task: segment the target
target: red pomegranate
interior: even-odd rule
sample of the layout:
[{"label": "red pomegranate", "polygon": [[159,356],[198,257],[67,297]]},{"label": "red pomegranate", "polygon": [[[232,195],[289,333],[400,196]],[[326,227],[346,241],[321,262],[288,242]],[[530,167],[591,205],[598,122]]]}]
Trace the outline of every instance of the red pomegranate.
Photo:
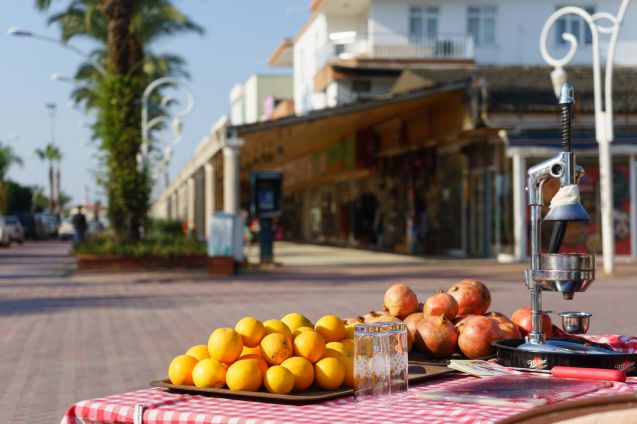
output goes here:
[{"label": "red pomegranate", "polygon": [[423,312],[425,316],[436,316],[445,315],[450,320],[454,320],[458,313],[459,306],[455,298],[442,290],[438,290],[435,295],[431,296],[426,301],[423,308]]},{"label": "red pomegranate", "polygon": [[363,319],[365,323],[388,322],[402,322],[399,318],[389,315],[386,311],[372,311],[365,315]]},{"label": "red pomegranate", "polygon": [[416,338],[417,346],[421,351],[434,358],[445,359],[450,357],[456,350],[458,339],[458,332],[451,322],[443,315],[439,316],[434,316],[426,317],[418,324],[417,328],[420,338]]},{"label": "red pomegranate", "polygon": [[418,324],[426,317],[420,312],[415,312],[406,317],[404,321],[407,326],[408,334],[408,343],[409,351],[411,351],[415,342],[420,338],[420,336],[417,330]]},{"label": "red pomegranate", "polygon": [[496,339],[506,339],[521,338],[522,336],[520,332],[519,327],[515,324],[511,322],[505,323],[499,323],[498,326],[499,330]]},{"label": "red pomegranate", "polygon": [[402,283],[397,283],[388,288],[384,296],[384,306],[389,315],[402,319],[414,312],[417,312],[419,303],[418,302],[416,294],[406,285]]},{"label": "red pomegranate", "polygon": [[457,316],[455,320],[453,322],[455,327],[461,332],[464,325],[464,321],[469,317],[474,316],[473,314],[466,314],[468,315],[463,315]]},{"label": "red pomegranate", "polygon": [[492,319],[479,315],[475,315],[464,320],[464,325],[463,329],[460,333],[458,340],[458,344],[462,353],[469,358],[476,359],[490,355],[494,352],[495,348],[491,345],[492,341],[496,339],[499,329],[496,323]]},{"label": "red pomegranate", "polygon": [[465,279],[456,283],[448,292],[451,295],[455,298],[459,306],[458,315],[472,314],[481,315],[487,311],[491,303],[491,295],[486,285],[479,281],[471,279]]},{"label": "red pomegranate", "polygon": [[[531,307],[523,307],[515,311],[512,316],[512,322],[519,326],[521,334],[524,336],[532,331]],[[547,313],[542,313],[541,317],[542,325],[542,331],[547,337],[551,337],[553,335],[552,322],[550,317]]]},{"label": "red pomegranate", "polygon": [[488,312],[484,315],[494,320],[498,323],[511,323],[512,321],[505,315],[501,313],[491,311],[493,312]]}]

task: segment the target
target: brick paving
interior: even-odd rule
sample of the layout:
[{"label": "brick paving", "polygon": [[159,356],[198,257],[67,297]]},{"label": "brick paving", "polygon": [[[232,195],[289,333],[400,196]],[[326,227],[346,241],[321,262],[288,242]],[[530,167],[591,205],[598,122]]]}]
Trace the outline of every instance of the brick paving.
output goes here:
[{"label": "brick paving", "polygon": [[[232,326],[241,316],[252,315],[263,320],[281,316],[290,311],[300,311],[313,320],[327,313],[336,313],[344,317],[361,314],[381,306],[383,292],[390,282],[407,281],[423,299],[438,287],[446,288],[461,277],[477,277],[488,283],[493,295],[493,309],[509,314],[518,307],[528,305],[529,297],[521,278],[525,264],[498,264],[493,261],[426,260],[354,250],[282,243],[277,246],[277,258],[287,266],[252,272],[233,278],[212,278],[198,271],[170,272],[73,274],[73,258],[67,257],[68,243],[42,242],[0,250],[0,399],[1,422],[42,423],[59,422],[65,410],[75,401],[143,388],[153,379],[164,377],[169,360],[194,344],[205,343],[211,331],[218,326]],[[558,294],[545,294],[545,308],[555,310],[588,310],[594,313],[590,333],[637,334],[634,306],[637,302],[636,263],[622,263],[612,278],[601,276],[586,294],[576,294],[574,301],[563,301]]]}]

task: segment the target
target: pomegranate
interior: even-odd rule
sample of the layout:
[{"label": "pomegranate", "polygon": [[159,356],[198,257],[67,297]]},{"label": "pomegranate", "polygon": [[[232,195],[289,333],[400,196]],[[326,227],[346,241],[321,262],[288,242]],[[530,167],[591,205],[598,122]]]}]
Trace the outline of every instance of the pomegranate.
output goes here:
[{"label": "pomegranate", "polygon": [[450,357],[456,350],[458,338],[458,332],[451,322],[443,315],[439,316],[429,316],[420,321],[417,327],[417,330],[420,337],[416,339],[417,345],[421,351],[434,358],[445,359]]},{"label": "pomegranate", "polygon": [[363,317],[359,316],[355,316],[357,317],[351,317],[343,319],[344,324],[346,325],[363,323],[365,322]]},{"label": "pomegranate", "polygon": [[402,319],[414,312],[417,312],[419,305],[416,294],[406,285],[402,283],[397,283],[388,288],[384,296],[384,308],[390,315]]},{"label": "pomegranate", "polygon": [[[527,334],[532,331],[531,308],[529,307],[520,308],[513,313],[511,320],[520,327],[520,331],[523,336]],[[547,313],[542,313],[541,317],[542,327],[542,331],[547,337],[551,337],[553,334],[552,322],[550,317]]]},{"label": "pomegranate", "polygon": [[386,322],[402,322],[399,318],[389,315],[386,311],[372,311],[365,315],[363,319],[365,323]]},{"label": "pomegranate", "polygon": [[505,315],[501,313],[497,312],[488,312],[484,315],[494,320],[498,323],[511,323],[512,321]]},{"label": "pomegranate", "polygon": [[469,358],[475,359],[491,355],[495,349],[491,344],[496,338],[499,332],[498,325],[491,319],[480,315],[476,315],[467,318],[463,321],[464,325],[458,339],[458,344],[462,353]]},{"label": "pomegranate", "polygon": [[456,329],[461,332],[463,328],[464,324],[464,321],[469,317],[474,316],[473,314],[469,314],[467,315],[461,315],[457,317],[456,318],[453,322]]},{"label": "pomegranate", "polygon": [[420,336],[417,330],[418,324],[426,317],[420,312],[415,312],[406,317],[404,321],[407,326],[408,334],[408,343],[409,351],[411,351],[416,340],[420,338]]},{"label": "pomegranate", "polygon": [[472,314],[481,315],[487,311],[491,303],[491,295],[486,285],[479,281],[471,279],[466,279],[458,282],[447,292],[455,298],[459,306],[458,315]]},{"label": "pomegranate", "polygon": [[426,301],[423,308],[423,312],[425,316],[436,316],[445,315],[450,320],[454,320],[458,313],[459,306],[455,298],[442,290],[438,290],[435,295],[431,296]]},{"label": "pomegranate", "polygon": [[522,336],[520,332],[519,327],[515,324],[511,322],[505,323],[499,323],[498,326],[499,330],[496,339],[504,339],[521,338]]}]

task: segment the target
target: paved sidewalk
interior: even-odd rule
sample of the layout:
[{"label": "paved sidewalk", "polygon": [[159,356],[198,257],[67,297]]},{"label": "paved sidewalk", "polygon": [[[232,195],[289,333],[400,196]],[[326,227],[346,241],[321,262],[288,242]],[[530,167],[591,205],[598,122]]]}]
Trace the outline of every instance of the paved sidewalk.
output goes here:
[{"label": "paved sidewalk", "polygon": [[[68,243],[42,242],[0,249],[0,407],[3,423],[57,423],[69,405],[78,400],[143,388],[153,379],[164,377],[170,359],[194,344],[206,343],[210,332],[218,326],[232,326],[241,316],[252,315],[263,320],[281,316],[290,311],[300,311],[313,320],[329,312],[348,317],[381,307],[384,290],[391,282],[404,281],[411,285],[423,300],[437,288],[449,288],[458,278],[473,277],[484,279],[493,293],[493,309],[509,314],[518,307],[529,304],[529,296],[521,277],[525,264],[498,264],[493,261],[429,260],[355,250],[279,243],[274,253],[286,266],[225,279],[213,279],[201,272],[169,272],[72,274],[73,258],[67,257]],[[573,301],[564,301],[556,294],[545,294],[545,308],[555,310],[587,310],[594,313],[590,333],[636,333],[634,308],[637,301],[637,264],[620,264],[614,278],[601,277],[586,293],[576,295]]]}]

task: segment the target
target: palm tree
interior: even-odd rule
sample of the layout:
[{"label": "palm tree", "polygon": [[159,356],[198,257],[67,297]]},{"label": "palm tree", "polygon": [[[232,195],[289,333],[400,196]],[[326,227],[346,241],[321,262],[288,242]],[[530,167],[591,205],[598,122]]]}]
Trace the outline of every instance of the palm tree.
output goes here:
[{"label": "palm tree", "polygon": [[[48,209],[53,212],[59,205],[59,163],[62,158],[62,154],[59,148],[49,142],[43,149],[36,149],[35,152],[39,159],[48,162],[49,170],[49,188]],[[57,173],[56,170],[56,164],[58,164]],[[57,179],[58,184],[55,183]]]},{"label": "palm tree", "polygon": [[10,167],[15,164],[22,165],[23,163],[22,159],[17,155],[14,152],[11,146],[8,145],[4,146],[0,140],[0,182],[4,182],[7,173]]},{"label": "palm tree", "polygon": [[[160,38],[186,32],[203,32],[201,28],[173,6],[171,0],[68,0],[64,10],[49,17],[49,22],[60,26],[62,40],[66,41],[79,36],[90,38],[103,46],[92,53],[93,58],[105,66],[108,75],[102,76],[87,64],[81,65],[76,74],[76,78],[85,82],[84,86],[77,89],[73,94],[74,99],[88,108],[96,108],[98,112],[98,122],[95,129],[107,168],[107,187],[110,219],[116,234],[121,239],[136,241],[140,236],[140,229],[145,225],[150,190],[148,174],[137,171],[136,160],[141,144],[139,100],[146,85],[156,77],[179,74],[185,75],[183,59],[173,55],[153,55],[149,47]],[[34,0],[39,10],[48,10],[53,0]]]}]

